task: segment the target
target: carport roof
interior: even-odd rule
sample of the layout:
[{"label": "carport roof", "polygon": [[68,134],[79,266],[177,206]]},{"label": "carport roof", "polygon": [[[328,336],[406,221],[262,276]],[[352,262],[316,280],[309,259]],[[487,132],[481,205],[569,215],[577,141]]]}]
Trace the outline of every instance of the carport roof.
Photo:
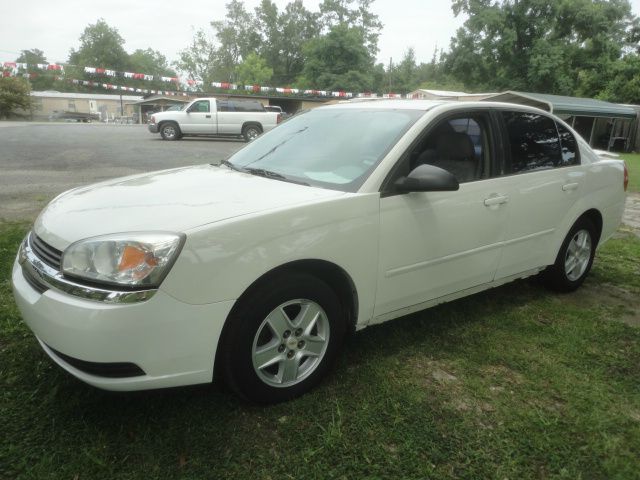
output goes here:
[{"label": "carport roof", "polygon": [[557,115],[585,116],[592,117],[627,118],[636,118],[637,114],[636,110],[629,106],[621,105],[594,99],[526,92],[507,91],[492,96],[484,100],[521,104],[532,106],[546,110]]},{"label": "carport roof", "polygon": [[190,99],[172,97],[160,96],[156,96],[145,99],[139,101],[131,103],[131,105],[143,105],[147,104],[154,105],[173,104],[182,103],[187,103],[191,101]]}]

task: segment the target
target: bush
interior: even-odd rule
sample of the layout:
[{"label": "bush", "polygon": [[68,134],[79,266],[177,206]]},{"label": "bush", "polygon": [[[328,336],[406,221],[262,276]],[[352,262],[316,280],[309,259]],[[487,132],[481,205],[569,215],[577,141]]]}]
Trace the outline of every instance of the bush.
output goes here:
[{"label": "bush", "polygon": [[27,81],[21,78],[11,77],[2,77],[0,80],[0,118],[8,118],[11,113],[18,109],[26,110],[30,110],[30,87]]}]

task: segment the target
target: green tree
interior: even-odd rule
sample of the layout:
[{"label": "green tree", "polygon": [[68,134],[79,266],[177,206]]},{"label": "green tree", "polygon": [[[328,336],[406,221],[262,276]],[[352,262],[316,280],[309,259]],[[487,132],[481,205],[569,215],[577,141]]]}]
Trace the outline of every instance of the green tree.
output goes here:
[{"label": "green tree", "polygon": [[60,81],[56,81],[56,77],[60,74],[56,71],[44,71],[38,68],[37,69],[37,64],[48,64],[47,58],[42,50],[36,48],[28,50],[22,50],[21,53],[15,61],[19,63],[24,63],[28,64],[26,72],[31,75],[29,82],[31,85],[31,90],[39,91],[46,90],[50,90],[61,83]]},{"label": "green tree", "polygon": [[129,56],[123,46],[125,42],[117,29],[109,26],[104,19],[100,19],[94,24],[87,26],[80,37],[80,45],[77,50],[71,49],[69,57],[69,63],[80,66],[102,67],[118,71],[125,71],[129,63]]},{"label": "green tree", "polygon": [[212,82],[221,80],[217,76],[216,53],[216,49],[212,39],[208,38],[207,34],[202,29],[195,32],[191,45],[179,53],[179,60],[174,64],[178,69],[186,73],[189,79],[203,82],[205,91]]},{"label": "green tree", "polygon": [[30,111],[31,107],[30,98],[30,90],[29,83],[25,80],[21,78],[11,77],[0,77],[0,118],[7,118],[13,113],[17,113],[16,110]]},{"label": "green tree", "polygon": [[409,48],[405,53],[403,58],[399,64],[395,65],[391,65],[388,75],[390,76],[389,89],[396,93],[407,93],[415,89],[419,85],[418,74],[418,67],[416,63],[415,52],[414,48]]},{"label": "green tree", "polygon": [[204,30],[198,30],[195,34],[192,44],[186,49],[181,51],[179,61],[174,64],[179,69],[186,72],[191,79],[204,81],[205,87],[214,81],[222,81],[235,82],[239,64],[251,53],[257,51],[257,47],[260,42],[260,37],[256,30],[256,25],[254,16],[245,10],[244,5],[241,0],[231,0],[226,6],[227,10],[225,20],[217,20],[210,22],[213,32],[213,39]]},{"label": "green tree", "polygon": [[598,93],[598,98],[609,101],[630,104],[640,104],[640,55],[633,53],[625,56],[613,64],[611,68],[610,79],[604,88]]},{"label": "green tree", "polygon": [[158,77],[176,77],[177,73],[169,65],[165,56],[158,51],[150,48],[145,49],[136,49],[129,57],[127,71],[135,73],[142,73],[155,76],[153,81],[145,80],[127,79],[127,85],[145,89],[175,90],[180,87],[175,83],[162,82]]},{"label": "green tree", "polygon": [[370,91],[373,87],[373,62],[364,42],[361,29],[349,27],[344,24],[334,26],[327,34],[307,43],[304,50],[306,60],[300,83],[311,88],[333,90],[343,90],[355,92]]},{"label": "green tree", "polygon": [[22,50],[20,55],[15,61],[17,62],[31,64],[44,64],[48,63],[48,62],[44,53],[42,50],[35,48],[34,49]]},{"label": "green tree", "polygon": [[324,0],[320,5],[320,20],[327,30],[331,30],[334,26],[343,25],[360,30],[363,44],[367,49],[371,57],[375,58],[378,52],[378,39],[383,27],[377,15],[371,12],[371,6],[375,0]]},{"label": "green tree", "polygon": [[270,81],[273,75],[273,69],[267,66],[266,61],[254,53],[250,53],[238,67],[237,72],[237,81],[243,85],[265,85]]},{"label": "green tree", "polygon": [[279,85],[290,85],[301,74],[304,64],[303,46],[310,40],[318,36],[321,28],[318,22],[318,14],[311,12],[305,8],[302,0],[296,0],[286,5],[284,11],[279,12],[277,6],[270,0],[263,0],[256,10],[256,30],[261,38],[258,44],[258,53],[274,71],[273,81]]},{"label": "green tree", "polygon": [[244,4],[239,0],[232,0],[226,5],[227,9],[225,20],[219,21],[212,21],[211,24],[218,42],[218,46],[215,50],[216,68],[220,79],[232,82],[236,80],[237,67],[249,54],[256,51],[260,40],[256,30],[254,17],[244,9]]},{"label": "green tree", "polygon": [[605,88],[608,76],[608,68],[617,61],[630,46],[630,41],[637,25],[628,0],[565,0],[554,2],[544,0],[453,0],[453,10],[456,15],[463,13],[469,17],[452,41],[450,51],[446,56],[447,71],[470,88],[497,90],[513,89],[563,94],[572,94],[579,90],[586,96],[596,95]]}]

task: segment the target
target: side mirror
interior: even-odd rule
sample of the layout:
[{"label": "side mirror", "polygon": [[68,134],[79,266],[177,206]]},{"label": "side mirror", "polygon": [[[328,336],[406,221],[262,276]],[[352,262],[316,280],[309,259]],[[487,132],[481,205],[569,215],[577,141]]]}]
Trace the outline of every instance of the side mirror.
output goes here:
[{"label": "side mirror", "polygon": [[459,184],[455,176],[449,172],[445,170],[435,166],[423,163],[410,172],[408,176],[399,178],[394,184],[396,191],[404,193],[413,192],[453,191],[459,190]]}]

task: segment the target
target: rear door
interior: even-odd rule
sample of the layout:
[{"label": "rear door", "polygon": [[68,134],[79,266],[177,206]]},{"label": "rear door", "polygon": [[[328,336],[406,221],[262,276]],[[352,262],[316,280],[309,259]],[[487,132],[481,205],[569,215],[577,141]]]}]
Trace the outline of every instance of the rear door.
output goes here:
[{"label": "rear door", "polygon": [[[579,197],[584,186],[585,174],[580,165],[579,151],[575,137],[568,129],[550,117],[542,114],[520,111],[501,110],[496,112],[498,119],[502,124],[505,158],[499,182],[504,182],[503,190],[508,191],[510,208],[502,257],[495,278],[507,277],[549,264],[550,249],[554,248],[553,240],[560,225],[564,225],[567,214]],[[551,258],[556,255],[551,251]]]}]

